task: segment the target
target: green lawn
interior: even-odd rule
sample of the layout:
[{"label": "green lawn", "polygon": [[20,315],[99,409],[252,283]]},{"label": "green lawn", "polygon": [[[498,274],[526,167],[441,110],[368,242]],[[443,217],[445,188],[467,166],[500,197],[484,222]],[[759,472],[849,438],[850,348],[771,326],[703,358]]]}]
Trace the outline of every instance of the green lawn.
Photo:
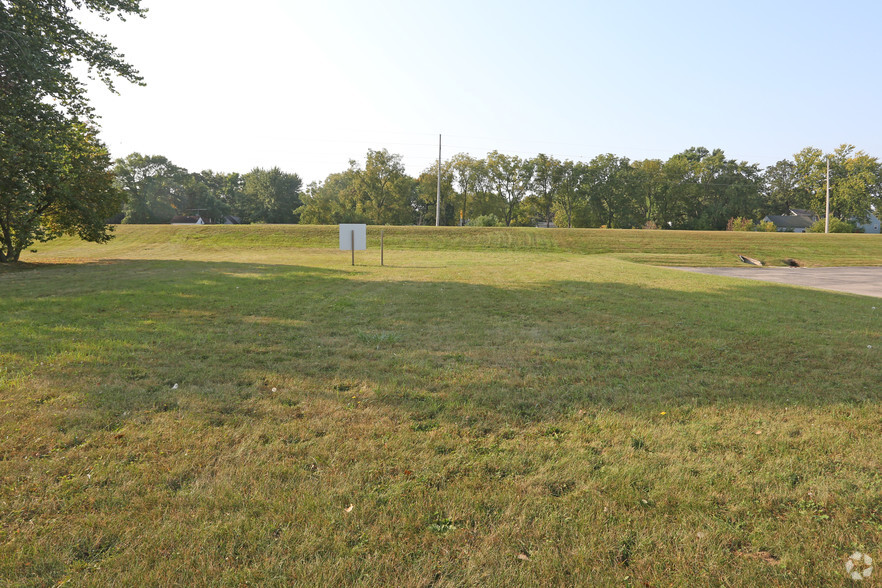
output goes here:
[{"label": "green lawn", "polygon": [[377,248],[356,254],[357,265],[336,249],[337,227],[249,227],[121,227],[113,243],[97,247],[66,238],[41,247],[22,269],[0,268],[0,583],[35,585],[377,585],[843,585],[845,558],[856,550],[882,558],[882,409],[880,403],[882,300],[690,273],[634,262],[731,265],[738,252],[774,263],[791,256],[811,265],[882,265],[880,236],[482,229],[386,229],[386,267],[380,267]]}]

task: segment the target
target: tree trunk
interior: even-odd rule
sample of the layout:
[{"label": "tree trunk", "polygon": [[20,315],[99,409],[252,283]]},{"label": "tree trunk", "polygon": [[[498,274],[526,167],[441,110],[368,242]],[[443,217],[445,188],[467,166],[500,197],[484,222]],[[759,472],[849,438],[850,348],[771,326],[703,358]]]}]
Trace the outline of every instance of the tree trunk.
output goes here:
[{"label": "tree trunk", "polygon": [[0,249],[0,263],[11,262],[17,261],[19,256],[19,251],[14,250],[12,242],[12,234],[7,223],[7,225],[2,226],[2,235],[4,248]]}]

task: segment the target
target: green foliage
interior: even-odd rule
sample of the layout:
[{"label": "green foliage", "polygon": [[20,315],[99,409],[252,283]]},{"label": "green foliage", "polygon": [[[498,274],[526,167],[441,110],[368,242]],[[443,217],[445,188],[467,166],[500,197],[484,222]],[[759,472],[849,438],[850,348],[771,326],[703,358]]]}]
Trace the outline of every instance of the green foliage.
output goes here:
[{"label": "green foliage", "polygon": [[598,224],[611,228],[629,228],[643,225],[645,221],[639,223],[635,205],[634,192],[630,189],[631,171],[629,160],[610,154],[604,154],[596,157],[590,162],[586,171],[586,182],[584,188],[588,203]]},{"label": "green foliage", "polygon": [[147,10],[140,8],[140,0],[4,0],[0,5],[0,96],[11,103],[3,105],[21,104],[28,100],[54,98],[67,114],[76,118],[91,118],[92,112],[88,104],[85,87],[72,71],[75,63],[84,62],[91,74],[106,84],[112,91],[114,77],[119,76],[130,82],[140,83],[142,79],[134,68],[123,60],[123,56],[104,37],[83,28],[79,13],[90,12],[106,19],[114,15],[123,20],[128,15],[144,16]]},{"label": "green foliage", "polygon": [[112,174],[108,171],[110,160],[106,148],[97,140],[97,131],[89,125],[67,117],[47,105],[36,104],[24,109],[40,112],[37,116],[21,116],[22,108],[0,113],[0,159],[4,163],[0,168],[0,262],[18,262],[22,250],[37,242],[45,242],[64,234],[76,235],[87,240],[103,242],[111,237],[105,221],[119,210],[124,197],[114,185]]},{"label": "green foliage", "polygon": [[267,170],[257,168],[245,175],[216,173],[209,170],[198,173],[191,173],[159,155],[148,156],[135,153],[117,161],[114,170],[117,182],[128,198],[123,208],[124,215],[123,222],[137,224],[166,224],[176,215],[198,215],[207,223],[222,223],[226,215],[238,216],[242,222],[296,223],[300,217],[297,211],[301,206],[299,195],[301,180],[297,175],[283,172],[278,168]]},{"label": "green foliage", "polygon": [[867,219],[868,212],[873,208],[882,208],[882,164],[875,158],[849,144],[843,144],[832,153],[826,155],[819,149],[808,147],[795,155],[798,181],[808,191],[812,210],[823,216],[826,206],[826,191],[827,163],[829,159],[830,171],[830,215],[842,219],[854,218],[862,221]]},{"label": "green foliage", "polygon": [[764,209],[767,214],[774,214],[781,215],[788,214],[791,208],[806,209],[811,208],[811,193],[806,182],[800,175],[798,166],[794,161],[782,160],[773,165],[766,168],[763,179],[764,201]]},{"label": "green foliage", "polygon": [[284,172],[277,167],[268,170],[256,168],[243,176],[244,183],[239,211],[246,222],[285,223],[297,223],[300,217],[298,211],[302,204],[300,197],[300,190],[302,182],[298,175]]},{"label": "green foliage", "polygon": [[92,110],[88,103],[84,86],[73,72],[74,63],[83,62],[93,75],[112,88],[113,75],[137,83],[142,79],[105,38],[82,28],[78,12],[92,12],[106,18],[112,15],[143,14],[138,0],[6,0],[0,4],[0,180],[0,262],[17,261],[23,248],[68,232],[95,241],[105,241],[111,236],[103,224],[105,219],[117,212],[122,200],[108,172],[109,157],[98,139]]},{"label": "green foliage", "polygon": [[497,197],[504,203],[503,210],[503,217],[506,226],[511,226],[519,205],[526,195],[532,182],[534,171],[533,163],[528,160],[523,160],[517,156],[509,156],[493,150],[487,157],[486,163],[490,182]]},{"label": "green foliage", "polygon": [[526,209],[525,214],[531,226],[536,222],[552,222],[554,218],[553,212],[555,197],[558,190],[558,184],[561,179],[561,161],[544,154],[540,154],[531,160],[530,164],[533,170],[533,176],[531,184],[531,194],[524,199],[524,204]]},{"label": "green foliage", "polygon": [[670,203],[668,198],[670,191],[664,179],[663,170],[663,161],[656,159],[637,161],[631,163],[631,189],[634,195],[634,205],[641,218],[645,219],[644,227],[662,228],[669,220],[669,207]]},{"label": "green foliage", "polygon": [[[831,216],[829,220],[829,233],[855,233],[855,226],[853,223]],[[809,228],[809,232],[816,233],[825,233],[825,219],[820,219]]]},{"label": "green foliage", "polygon": [[468,220],[467,225],[475,227],[495,227],[504,226],[503,221],[499,219],[496,215],[491,213],[486,215],[481,215]]},{"label": "green foliage", "polygon": [[751,231],[755,229],[755,223],[750,219],[741,217],[729,218],[726,230],[731,231]]},{"label": "green foliage", "polygon": [[400,155],[390,153],[385,149],[378,151],[369,149],[366,158],[365,168],[356,173],[353,186],[358,202],[357,207],[369,220],[370,224],[413,224],[413,210],[414,180],[407,175]]},{"label": "green foliage", "polygon": [[[435,225],[438,190],[438,171],[436,165],[432,165],[419,176],[414,186],[416,192],[413,204],[416,225]],[[453,187],[453,179],[452,166],[449,161],[441,165],[441,200],[440,204],[441,216],[440,226],[451,226],[459,223],[459,216],[455,212],[457,201]]]},{"label": "green foliage", "polygon": [[461,153],[453,156],[449,163],[450,172],[452,176],[452,183],[456,190],[453,195],[456,200],[454,210],[456,224],[470,218],[471,214],[470,206],[477,196],[486,176],[486,169],[482,162],[465,153]]},{"label": "green foliage", "polygon": [[674,228],[708,230],[721,230],[726,228],[728,219],[734,217],[755,217],[760,204],[760,174],[758,166],[726,158],[722,150],[716,149],[712,152],[703,147],[693,147],[673,157],[669,162],[676,171],[669,176],[670,188],[678,204],[679,213],[672,223]]},{"label": "green foliage", "polygon": [[123,222],[137,224],[168,223],[177,212],[173,201],[175,194],[181,192],[186,170],[174,165],[165,157],[156,155],[146,156],[139,153],[133,153],[125,158],[117,160],[114,169],[117,183],[127,196],[127,200],[123,208],[124,216]]},{"label": "green foliage", "polygon": [[554,183],[555,187],[554,206],[554,217],[557,221],[558,226],[573,227],[576,210],[581,204],[584,198],[582,187],[583,178],[586,172],[586,167],[583,163],[567,160],[562,162],[555,168]]},{"label": "green foliage", "polygon": [[300,216],[300,223],[306,224],[367,223],[367,217],[359,210],[354,185],[358,171],[354,166],[343,172],[329,175],[325,182],[319,183],[312,182],[301,196],[303,204],[297,211]]},{"label": "green foliage", "polygon": [[777,229],[774,223],[770,221],[762,221],[756,226],[755,230],[759,232],[776,232]]},{"label": "green foliage", "polygon": [[[406,174],[400,155],[390,153],[386,150],[376,151],[368,149],[365,168],[361,169],[357,162],[350,160],[350,169],[340,174],[333,174],[322,184],[311,184],[303,199],[304,205],[298,209],[304,223],[322,223],[361,222],[372,224],[413,224],[415,220],[417,189],[416,181]],[[423,200],[423,219],[428,212],[428,197]],[[431,210],[434,220],[434,195]]]},{"label": "green foliage", "polygon": [[[557,160],[544,154],[526,160],[492,151],[481,159],[459,153],[441,165],[441,225],[452,226],[493,214],[507,226],[527,226],[552,221],[565,227],[658,228],[721,230],[730,227],[729,219],[750,219],[786,212],[792,207],[818,209],[817,195],[825,180],[820,172],[824,154],[810,147],[795,155],[795,161],[783,160],[761,172],[757,165],[726,158],[722,150],[693,147],[664,161],[657,159],[634,161],[611,154],[600,155],[588,163]],[[302,222],[306,224],[335,224],[343,222],[402,225],[435,225],[438,168],[432,163],[416,179],[406,175],[401,156],[384,150],[368,150],[363,168],[353,160],[346,171],[329,175],[323,183],[315,182],[293,198],[294,214],[280,213],[291,208],[289,203],[272,213],[262,195],[274,192],[254,180],[260,169],[244,176],[207,173],[187,175],[187,170],[167,171],[174,188],[158,186],[161,197],[130,201],[128,218],[148,222],[186,207],[212,211],[212,215],[230,213],[257,222]],[[833,189],[840,211],[856,211],[877,201],[881,174],[877,161],[847,145],[837,150]],[[761,230],[744,220],[738,222],[737,230]],[[870,208],[852,216],[860,220]]]}]

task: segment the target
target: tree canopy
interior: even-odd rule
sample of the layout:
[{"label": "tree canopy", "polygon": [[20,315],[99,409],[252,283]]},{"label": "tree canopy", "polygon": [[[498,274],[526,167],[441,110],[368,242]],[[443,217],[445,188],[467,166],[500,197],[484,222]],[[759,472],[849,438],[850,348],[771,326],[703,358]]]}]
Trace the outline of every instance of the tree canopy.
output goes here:
[{"label": "tree canopy", "polygon": [[112,90],[115,76],[136,83],[142,82],[140,76],[104,37],[85,30],[75,16],[75,11],[90,11],[103,17],[145,14],[138,0],[3,0],[0,4],[0,127],[3,131],[0,146],[0,262],[17,261],[22,250],[35,242],[44,241],[64,233],[75,234],[87,240],[104,241],[110,237],[105,221],[122,204],[122,196],[114,186],[108,153],[98,139],[93,112],[87,101],[83,82],[73,74],[74,63],[84,63],[91,75],[101,80]]},{"label": "tree canopy", "polygon": [[[826,158],[831,160],[832,215],[844,221],[864,220],[870,212],[882,209],[882,166],[877,159],[850,145],[842,145],[829,155],[810,147],[763,170],[759,165],[727,157],[721,149],[691,147],[666,159],[633,160],[610,153],[599,155],[589,162],[560,161],[544,153],[528,159],[492,151],[483,159],[459,153],[441,164],[442,224],[459,224],[525,226],[550,223],[568,227],[650,228],[720,230],[733,226],[732,219],[754,223],[769,215],[787,214],[791,209],[809,209],[819,216],[824,214]],[[363,222],[383,224],[433,224],[437,181],[435,165],[413,180],[406,176],[399,156],[369,149],[364,171],[354,160],[347,171],[330,175],[324,183],[312,183],[303,201],[301,222],[308,223]]]}]

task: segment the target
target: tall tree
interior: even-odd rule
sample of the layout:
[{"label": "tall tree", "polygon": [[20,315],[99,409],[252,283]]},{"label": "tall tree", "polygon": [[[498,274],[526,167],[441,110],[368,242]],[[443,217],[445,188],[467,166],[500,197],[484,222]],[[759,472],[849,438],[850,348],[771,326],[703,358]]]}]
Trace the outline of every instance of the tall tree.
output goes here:
[{"label": "tall tree", "polygon": [[[418,177],[415,186],[416,194],[413,204],[416,216],[415,225],[435,225],[438,191],[438,170],[435,165],[431,165]],[[440,205],[441,214],[440,226],[450,226],[454,224],[456,202],[454,198],[452,165],[450,161],[445,161],[441,167],[440,195],[441,199]]]},{"label": "tall tree", "polygon": [[[235,216],[242,220],[242,215],[240,210],[243,206],[243,196],[244,178],[237,172],[230,173],[214,172],[210,170],[204,170],[198,174],[189,174],[194,181],[204,185],[209,196],[207,203],[195,208],[207,208],[210,215],[215,222],[221,222],[222,217],[228,214]],[[211,209],[216,206],[216,210]]]},{"label": "tall tree", "polygon": [[85,240],[103,242],[110,238],[110,231],[105,220],[118,212],[125,197],[115,186],[113,174],[109,171],[110,159],[105,147],[97,140],[95,129],[84,123],[74,123],[48,108],[46,116],[35,120],[19,119],[10,122],[5,114],[0,115],[0,149],[2,153],[0,171],[0,262],[17,262],[22,251],[37,242],[44,242],[64,234],[76,235]]},{"label": "tall tree", "polygon": [[[75,11],[89,11],[106,18],[112,16],[143,15],[139,0],[1,0],[0,5],[0,153],[1,215],[5,231],[1,261],[17,261],[21,250],[19,244],[45,240],[63,232],[73,231],[87,239],[102,241],[110,236],[101,216],[107,207],[119,207],[120,194],[112,186],[112,176],[105,170],[97,170],[96,165],[109,164],[109,157],[97,138],[93,112],[87,101],[85,87],[73,72],[75,63],[84,63],[91,73],[112,89],[115,75],[139,84],[142,79],[106,39],[83,28]],[[97,214],[85,214],[87,202]],[[88,185],[94,190],[90,195],[84,192]]]},{"label": "tall tree", "polygon": [[629,189],[629,177],[630,167],[628,159],[611,154],[604,154],[596,157],[589,164],[586,176],[585,188],[588,198],[588,202],[594,214],[601,224],[611,228],[628,228],[633,226],[636,216],[632,198],[633,195]]},{"label": "tall tree", "polygon": [[670,185],[683,208],[683,214],[675,228],[722,230],[727,226],[728,219],[735,217],[753,218],[757,215],[760,207],[759,195],[761,180],[758,166],[726,158],[722,150],[716,149],[712,152],[703,147],[693,147],[672,157],[664,166]]},{"label": "tall tree", "polygon": [[298,175],[284,172],[279,167],[274,167],[268,170],[256,168],[244,176],[242,212],[248,222],[283,223],[296,223],[300,220],[297,211],[301,207],[300,192],[302,181]]},{"label": "tall tree", "polygon": [[174,202],[176,211],[182,214],[196,214],[203,218],[205,222],[214,223],[222,223],[225,216],[231,212],[231,207],[223,198],[212,173],[201,172],[203,173],[189,173],[184,176],[180,191],[175,195]]},{"label": "tall tree", "polygon": [[412,224],[413,218],[414,180],[407,175],[400,155],[391,153],[385,149],[377,151],[369,149],[367,154],[365,168],[358,171],[354,187],[359,199],[358,205],[372,224]]},{"label": "tall tree", "polygon": [[486,163],[490,178],[498,195],[505,203],[503,214],[506,226],[511,226],[516,210],[528,191],[533,175],[533,167],[530,161],[525,161],[517,156],[509,156],[494,150],[488,154]]},{"label": "tall tree", "polygon": [[556,212],[555,217],[565,219],[568,228],[572,229],[576,208],[584,197],[583,187],[582,185],[586,171],[586,167],[583,163],[566,160],[556,167],[554,173],[554,182],[556,189],[554,200],[554,205]]},{"label": "tall tree", "polygon": [[669,217],[672,200],[664,180],[662,161],[657,159],[648,159],[646,160],[632,162],[632,183],[634,191],[634,205],[639,214],[643,226],[654,225],[659,228],[668,227]]},{"label": "tall tree", "polygon": [[831,215],[847,221],[855,220],[866,222],[871,209],[882,210],[882,167],[877,159],[849,144],[842,144],[830,155],[831,171]]},{"label": "tall tree", "polygon": [[467,221],[470,213],[469,206],[470,199],[475,196],[484,171],[480,161],[465,153],[460,153],[453,156],[450,162],[453,186],[458,190],[457,215],[458,223]]},{"label": "tall tree", "polygon": [[559,160],[541,153],[529,162],[534,172],[530,186],[532,194],[526,198],[536,213],[537,218],[547,223],[552,223],[553,217],[554,198],[557,192],[558,168],[562,165]]},{"label": "tall tree", "polygon": [[351,223],[366,223],[367,219],[359,207],[357,197],[354,186],[360,171],[355,166],[355,162],[351,162],[351,167],[343,172],[330,174],[323,183],[312,182],[301,196],[303,204],[298,210],[301,224],[328,224]]},{"label": "tall tree", "polygon": [[147,156],[135,152],[125,158],[117,160],[114,168],[117,184],[128,197],[123,209],[124,215],[123,222],[137,224],[168,223],[175,214],[179,212],[180,201],[183,196],[184,182],[187,173],[185,169],[175,165],[165,157],[157,155]]},{"label": "tall tree", "polygon": [[793,161],[785,159],[778,161],[775,165],[767,167],[763,175],[763,205],[765,213],[779,215],[788,213],[791,208],[808,209],[811,205],[810,198],[811,194],[800,183],[800,179],[797,169],[797,164]]}]

